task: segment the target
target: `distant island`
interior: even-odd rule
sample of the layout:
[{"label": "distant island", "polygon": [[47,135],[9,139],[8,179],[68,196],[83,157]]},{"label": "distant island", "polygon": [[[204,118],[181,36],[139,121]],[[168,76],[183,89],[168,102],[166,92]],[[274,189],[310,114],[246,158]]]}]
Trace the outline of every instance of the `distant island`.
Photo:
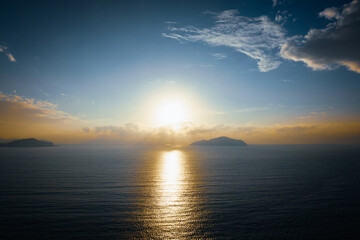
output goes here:
[{"label": "distant island", "polygon": [[192,143],[191,146],[247,146],[247,145],[244,141],[230,138],[228,137],[219,137],[217,138],[216,138],[208,140],[203,140]]},{"label": "distant island", "polygon": [[50,147],[57,146],[52,143],[53,142],[47,141],[41,141],[34,138],[30,138],[26,139],[22,139],[16,140],[6,143],[0,143],[0,147]]}]

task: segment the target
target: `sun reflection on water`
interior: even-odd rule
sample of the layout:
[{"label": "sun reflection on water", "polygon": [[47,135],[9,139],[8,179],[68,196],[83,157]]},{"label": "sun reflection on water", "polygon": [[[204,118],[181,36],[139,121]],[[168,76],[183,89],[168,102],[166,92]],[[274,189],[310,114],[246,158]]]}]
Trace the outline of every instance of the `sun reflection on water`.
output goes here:
[{"label": "sun reflection on water", "polygon": [[206,218],[199,186],[200,182],[198,178],[198,170],[190,159],[188,153],[180,150],[174,150],[170,151],[160,151],[151,154],[142,171],[141,186],[143,186],[141,193],[140,201],[142,206],[138,215],[138,221],[142,222],[140,238],[147,239],[203,239],[204,235],[201,230],[202,224]]},{"label": "sun reflection on water", "polygon": [[183,192],[184,177],[183,162],[182,162],[184,157],[180,151],[176,150],[172,151],[163,153],[161,160],[162,170],[160,176],[160,180],[158,186],[159,198],[158,198],[160,205],[167,206],[171,208],[170,210],[176,210],[176,206],[180,205],[181,195]]}]

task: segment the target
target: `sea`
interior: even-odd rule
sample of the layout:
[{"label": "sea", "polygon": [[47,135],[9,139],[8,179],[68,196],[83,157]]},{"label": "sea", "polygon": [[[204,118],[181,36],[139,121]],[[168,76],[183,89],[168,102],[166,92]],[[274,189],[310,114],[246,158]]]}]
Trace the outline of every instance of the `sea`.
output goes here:
[{"label": "sea", "polygon": [[64,145],[50,148],[0,148],[0,240],[15,239],[159,239],[314,239],[360,239],[360,145],[250,145],[246,147],[196,147],[174,148],[79,145]]}]

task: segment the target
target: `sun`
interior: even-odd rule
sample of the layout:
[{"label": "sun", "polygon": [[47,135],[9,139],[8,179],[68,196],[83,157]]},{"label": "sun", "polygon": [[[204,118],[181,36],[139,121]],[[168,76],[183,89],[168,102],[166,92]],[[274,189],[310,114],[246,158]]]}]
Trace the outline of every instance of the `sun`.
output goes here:
[{"label": "sun", "polygon": [[158,125],[163,126],[172,125],[177,125],[183,122],[185,122],[189,120],[189,115],[185,104],[181,101],[179,100],[170,99],[166,100],[163,100],[158,107],[156,115],[156,120]]}]

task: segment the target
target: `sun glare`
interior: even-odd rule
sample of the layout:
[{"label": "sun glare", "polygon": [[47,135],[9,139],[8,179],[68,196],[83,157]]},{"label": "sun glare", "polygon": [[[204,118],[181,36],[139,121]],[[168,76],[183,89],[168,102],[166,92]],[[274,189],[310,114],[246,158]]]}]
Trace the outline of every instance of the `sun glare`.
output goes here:
[{"label": "sun glare", "polygon": [[157,113],[157,122],[160,126],[169,125],[177,125],[181,123],[189,120],[188,118],[188,114],[187,110],[185,106],[181,101],[175,100],[164,100],[166,101],[162,102],[158,108]]}]

